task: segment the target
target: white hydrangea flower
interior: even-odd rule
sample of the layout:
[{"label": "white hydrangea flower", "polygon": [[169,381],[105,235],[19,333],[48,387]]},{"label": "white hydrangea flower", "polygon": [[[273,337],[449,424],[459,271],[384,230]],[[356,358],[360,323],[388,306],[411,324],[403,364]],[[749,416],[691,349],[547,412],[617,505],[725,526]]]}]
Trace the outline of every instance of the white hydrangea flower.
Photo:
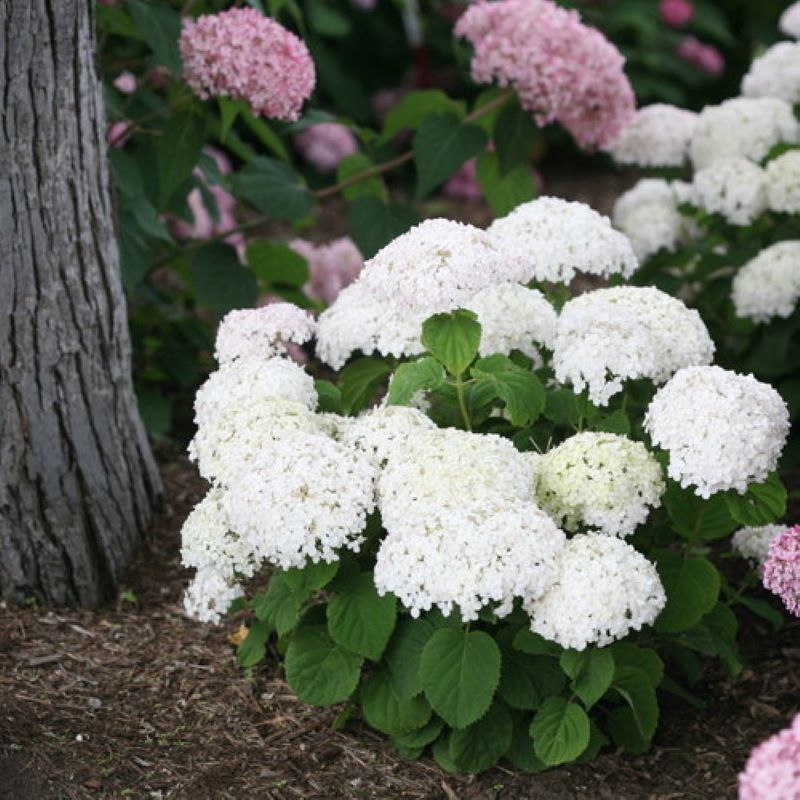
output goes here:
[{"label": "white hydrangea flower", "polygon": [[504,282],[518,280],[511,270],[510,260],[493,241],[487,233],[473,226],[447,219],[428,219],[393,240],[368,261],[358,281],[377,299],[398,310],[424,312],[424,318],[434,313],[446,311],[460,306],[479,290]]},{"label": "white hydrangea flower", "polygon": [[787,318],[792,314],[800,299],[800,239],[780,242],[766,248],[742,267],[734,278],[732,297],[737,316],[750,318],[757,322],[764,323],[775,317]]},{"label": "white hydrangea flower", "polygon": [[481,496],[466,495],[456,501],[442,504],[423,501],[411,518],[394,520],[387,526],[388,534],[378,549],[374,574],[378,593],[393,592],[414,617],[436,605],[447,616],[455,606],[464,621],[477,619],[479,610],[489,604],[498,604],[494,611],[500,617],[511,612],[515,598],[522,598],[530,602],[543,593],[555,577],[556,557],[564,546],[565,536],[545,514],[532,503],[496,503]]},{"label": "white hydrangea flower", "polygon": [[504,284],[480,291],[465,306],[476,313],[482,329],[479,351],[482,356],[498,353],[507,354],[516,349],[531,357],[539,366],[543,363],[538,345],[550,348],[554,337],[557,318],[556,310],[542,293],[519,284]]},{"label": "white hydrangea flower", "polygon": [[233,602],[244,594],[242,586],[214,570],[204,570],[198,570],[188,587],[184,596],[184,609],[187,615],[200,621],[218,624]]},{"label": "white hydrangea flower", "polygon": [[632,534],[638,525],[646,520],[651,508],[658,507],[665,487],[660,464],[642,443],[615,434],[598,432],[583,432],[573,436],[537,460],[535,480],[536,495],[540,505],[559,525],[572,532],[582,525],[608,535],[624,537]]},{"label": "white hydrangea flower", "polygon": [[690,148],[691,158],[695,169],[700,169],[721,158],[742,157],[760,163],[777,143],[796,143],[800,137],[800,125],[794,115],[791,105],[777,98],[761,98],[739,97],[728,100],[717,106],[708,106],[700,113]]},{"label": "white hydrangea flower", "polygon": [[689,144],[697,121],[697,113],[666,104],[656,103],[639,109],[631,121],[607,150],[617,163],[645,167],[680,167],[687,161]]},{"label": "white hydrangea flower", "polygon": [[355,449],[369,456],[377,465],[382,466],[397,449],[404,447],[407,441],[422,431],[435,430],[436,426],[425,414],[414,408],[402,406],[387,406],[368,410],[348,423],[341,431],[340,441],[347,446]]},{"label": "white hydrangea flower", "polygon": [[800,214],[800,150],[795,149],[787,152],[770,161],[765,168],[766,174],[766,184],[768,207],[774,211],[792,214]]},{"label": "white hydrangea flower", "polygon": [[251,357],[267,358],[272,356],[285,354],[286,350],[285,343],[290,342],[301,345],[313,338],[316,324],[311,314],[288,302],[280,302],[266,305],[259,308],[235,310],[229,312],[220,323],[216,337],[215,356],[220,365],[238,358]]},{"label": "white hydrangea flower", "polygon": [[533,280],[547,282],[568,283],[579,273],[607,276],[618,274],[628,279],[637,269],[639,265],[630,243],[625,236],[614,230],[608,219],[585,204],[552,197],[540,197],[517,207],[505,217],[495,220],[487,231],[493,242],[507,257],[518,265],[519,277],[506,279],[526,283]]},{"label": "white hydrangea flower", "polygon": [[605,646],[624,637],[631,631],[653,623],[666,604],[666,595],[654,565],[623,540],[601,534],[580,534],[569,540],[557,559],[558,575],[543,596],[524,606],[531,617],[531,630],[567,648],[582,650],[590,645]]},{"label": "white hydrangea flower", "polygon": [[778,535],[786,530],[786,526],[777,524],[758,527],[745,527],[734,533],[732,540],[732,550],[743,558],[751,562],[754,566],[761,567],[768,559],[770,542]]},{"label": "white hydrangea flower", "polygon": [[737,157],[716,160],[706,167],[697,171],[693,181],[694,204],[708,212],[719,214],[732,224],[741,226],[748,225],[766,210],[767,205],[765,172],[756,164],[744,158]]},{"label": "white hydrangea flower", "polygon": [[681,301],[651,287],[633,287],[627,286],[602,289],[580,295],[566,303],[559,318],[553,353],[553,365],[557,381],[571,383],[578,394],[588,387],[590,400],[599,405],[606,405],[612,396],[621,391],[625,380],[645,378],[661,384],[682,367],[708,364],[713,360],[714,344],[698,312],[688,309]]},{"label": "white hydrangea flower", "polygon": [[662,249],[672,252],[687,240],[687,226],[678,208],[679,203],[688,200],[684,197],[678,198],[671,183],[661,179],[649,178],[641,180],[631,189],[621,195],[615,202],[612,217],[614,224],[630,241],[637,258],[643,262]]},{"label": "white hydrangea flower", "polygon": [[752,62],[749,70],[742,80],[741,91],[744,96],[758,98],[764,97],[781,99],[792,105],[800,103],[800,42],[779,42],[769,48]]},{"label": "white hydrangea flower", "polygon": [[683,487],[694,486],[696,495],[706,498],[717,492],[732,489],[744,494],[749,484],[764,481],[776,466],[789,431],[789,416],[786,404],[774,388],[757,380],[751,375],[742,375],[713,366],[683,368],[656,393],[645,416],[645,427],[654,444],[668,451],[670,456],[668,474]]},{"label": "white hydrangea flower", "polygon": [[786,35],[800,40],[800,2],[795,2],[788,6],[783,12],[779,21],[779,30]]},{"label": "white hydrangea flower", "polygon": [[321,435],[298,434],[281,439],[269,448],[252,466],[227,488],[220,501],[232,528],[246,543],[258,560],[265,559],[281,568],[302,567],[309,561],[334,561],[338,557],[336,551],[343,547],[357,551],[362,543],[366,517],[374,508],[375,468],[368,457]]}]

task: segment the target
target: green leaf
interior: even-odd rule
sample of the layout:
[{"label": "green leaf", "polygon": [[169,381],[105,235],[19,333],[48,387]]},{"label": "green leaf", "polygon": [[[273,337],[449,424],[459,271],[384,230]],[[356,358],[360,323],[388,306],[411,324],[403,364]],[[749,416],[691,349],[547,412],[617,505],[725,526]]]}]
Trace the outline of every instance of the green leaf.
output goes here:
[{"label": "green leaf", "polygon": [[320,706],[331,705],[346,699],[352,694],[358,684],[363,658],[337,645],[330,637],[324,627],[314,625],[298,629],[293,635],[286,652],[285,663],[286,678],[290,686],[300,700],[311,705]]},{"label": "green leaf", "polygon": [[544,771],[547,767],[536,754],[529,730],[530,724],[526,715],[518,713],[513,715],[513,727],[512,742],[505,756],[514,767],[523,771],[533,773]]},{"label": "green leaf", "polygon": [[230,130],[239,114],[242,113],[247,106],[245,100],[234,100],[227,97],[219,96],[217,99],[220,111],[220,141],[224,144]]},{"label": "green leaf", "polygon": [[561,647],[555,643],[545,639],[540,635],[526,628],[524,628],[517,633],[513,641],[513,648],[520,651],[533,655],[539,655],[553,657],[559,657],[563,651]]},{"label": "green leaf", "polygon": [[547,390],[545,406],[543,413],[546,418],[557,425],[568,427],[577,427],[580,417],[576,397],[572,391],[567,389]]},{"label": "green leaf", "polygon": [[424,727],[431,718],[431,709],[424,697],[403,698],[397,692],[386,669],[379,669],[372,673],[362,686],[360,692],[362,712],[365,719],[371,726],[390,736],[399,736]]},{"label": "green leaf", "polygon": [[347,207],[347,223],[353,239],[366,259],[370,258],[391,241],[407,231],[420,221],[413,209],[405,206],[387,203],[375,196],[363,196],[358,198]]},{"label": "green leaf", "polygon": [[275,219],[293,221],[301,219],[309,215],[313,208],[314,198],[299,176],[291,167],[274,159],[263,157],[255,157],[242,170],[230,179],[234,192],[267,215]]},{"label": "green leaf", "polygon": [[458,766],[454,763],[450,755],[449,748],[449,743],[450,733],[446,731],[433,743],[432,752],[435,761],[442,769],[451,774],[457,774],[459,770]]},{"label": "green leaf", "polygon": [[463,102],[456,101],[440,90],[431,89],[413,92],[407,95],[396,105],[392,109],[387,116],[381,136],[381,140],[384,144],[393,138],[403,129],[417,129],[429,114],[441,112],[453,113],[459,118],[464,116],[465,110]]},{"label": "green leaf", "polygon": [[501,110],[495,122],[493,130],[493,139],[498,159],[500,177],[504,176],[527,158],[539,134],[530,114],[522,109],[518,103],[510,103]]},{"label": "green leaf", "polygon": [[401,697],[410,698],[422,692],[423,688],[419,675],[419,665],[422,652],[426,644],[435,631],[443,627],[427,616],[414,619],[404,619],[399,622],[384,655],[384,659],[395,687]]},{"label": "green leaf", "polygon": [[379,359],[371,357],[364,357],[351,362],[340,371],[338,384],[341,394],[342,405],[347,414],[355,414],[366,406],[372,399],[375,393],[390,371],[389,366]]},{"label": "green leaf", "polygon": [[690,489],[681,488],[676,482],[669,480],[664,499],[664,503],[673,529],[681,536],[690,540],[714,540],[728,535],[734,531],[737,525],[730,513],[723,495],[717,494],[707,499],[700,498]]},{"label": "green leaf", "polygon": [[521,204],[532,200],[536,195],[536,188],[532,171],[527,165],[521,164],[513,168],[507,173],[501,177],[497,153],[492,152],[484,152],[479,155],[476,164],[476,176],[483,191],[486,200],[495,215],[499,217],[504,216]]},{"label": "green leaf", "polygon": [[645,673],[635,667],[617,667],[612,686],[628,704],[628,708],[617,709],[609,715],[609,724],[615,743],[634,753],[639,753],[648,747],[657,726],[659,713],[658,704],[655,691],[649,678]]},{"label": "green leaf", "polygon": [[428,114],[421,124],[414,138],[414,152],[418,178],[416,193],[417,199],[422,199],[433,189],[457,172],[463,163],[483,150],[487,141],[487,136],[480,126],[470,123],[463,123],[455,113],[449,112]]},{"label": "green leaf", "polygon": [[279,638],[295,628],[300,620],[300,612],[307,596],[294,591],[287,581],[284,573],[276,572],[272,576],[266,593],[255,598],[254,605],[254,610],[258,619],[269,623],[276,631]]},{"label": "green leaf", "polygon": [[[363,196],[371,196],[388,203],[389,195],[383,180],[378,174],[361,180],[346,188],[341,192],[348,202],[352,202]],[[363,153],[357,152],[343,159],[339,164],[337,170],[337,182],[341,182],[374,166],[374,162]]]},{"label": "green leaf", "polygon": [[465,728],[454,730],[450,733],[449,742],[450,757],[459,769],[471,773],[483,772],[494,765],[511,747],[513,732],[513,722],[509,713],[501,704],[494,704],[482,718]]},{"label": "green leaf", "polygon": [[460,309],[451,312],[438,314],[430,317],[423,323],[421,341],[428,351],[454,376],[462,375],[477,355],[481,334],[481,327],[474,312]]},{"label": "green leaf", "polygon": [[328,585],[338,573],[340,565],[339,560],[329,563],[321,561],[316,563],[310,562],[301,568],[290,568],[282,573],[286,583],[292,591],[303,597],[304,601],[316,592]]},{"label": "green leaf", "polygon": [[250,628],[246,637],[239,645],[237,649],[237,658],[240,666],[244,668],[253,666],[264,659],[266,651],[266,643],[269,637],[271,627],[265,622],[261,621],[257,621]]},{"label": "green leaf", "polygon": [[326,0],[307,0],[306,7],[309,27],[318,35],[338,38],[347,36],[351,30],[351,23],[347,16]]},{"label": "green leaf", "polygon": [[159,208],[164,210],[179,188],[183,187],[189,178],[200,157],[206,134],[206,117],[187,112],[176,112],[169,118],[162,136],[157,140],[156,157],[158,168]]},{"label": "green leaf", "polygon": [[372,572],[363,572],[343,583],[337,581],[336,592],[327,604],[327,619],[329,632],[333,640],[350,651],[374,660],[379,659],[385,648],[394,629],[397,614],[395,597],[389,593],[381,597],[375,588]]},{"label": "green leaf", "polygon": [[255,304],[258,294],[258,285],[255,277],[251,271],[240,264],[235,249],[229,245],[217,242],[204,245],[191,253],[189,257],[191,266],[189,279],[198,304],[213,311],[220,317],[232,309],[251,307]]},{"label": "green leaf", "polygon": [[533,739],[535,752],[542,762],[548,766],[554,766],[576,760],[588,746],[590,737],[590,728],[589,719],[583,709],[575,703],[569,703],[562,697],[548,697],[537,712],[530,727],[530,734]]},{"label": "green leaf", "polygon": [[473,367],[470,374],[478,380],[478,383],[490,385],[497,396],[503,400],[510,415],[512,424],[518,427],[532,424],[541,414],[544,409],[546,400],[544,387],[539,379],[533,372],[518,367],[505,356],[497,355],[479,360]]},{"label": "green leaf", "polygon": [[399,365],[395,371],[389,387],[388,398],[389,405],[408,405],[418,391],[427,389],[432,390],[438,389],[444,382],[445,374],[441,365],[433,357],[426,357]]},{"label": "green leaf", "polygon": [[551,657],[530,655],[513,649],[503,651],[502,666],[498,694],[506,704],[515,709],[530,710],[537,708],[546,696],[560,693],[565,684],[564,675],[556,662]]},{"label": "green leaf", "polygon": [[250,245],[247,249],[247,262],[251,270],[261,279],[269,284],[276,284],[301,287],[308,282],[310,276],[308,263],[305,258],[288,246],[267,241],[260,241]]},{"label": "green leaf", "polygon": [[324,413],[332,413],[341,415],[343,413],[342,404],[341,392],[337,386],[329,381],[321,380],[315,380],[315,387],[319,400],[319,410]]},{"label": "green leaf", "polygon": [[654,689],[660,685],[664,676],[664,665],[662,660],[655,650],[640,647],[629,642],[615,642],[607,649],[612,655],[616,667],[628,666],[638,668],[648,676]]},{"label": "green leaf", "polygon": [[765,483],[750,485],[746,493],[742,495],[732,491],[725,494],[725,500],[731,515],[736,521],[745,526],[761,526],[773,523],[786,513],[787,492],[777,473],[773,471]]},{"label": "green leaf", "polygon": [[181,60],[178,44],[181,31],[181,20],[179,12],[165,3],[146,0],[129,0],[127,6],[133,18],[134,23],[155,55],[158,62],[164,66],[175,76],[179,75],[181,67]]},{"label": "green leaf", "polygon": [[656,565],[667,595],[667,604],[655,622],[655,629],[663,633],[675,633],[692,627],[716,604],[720,588],[720,579],[719,574],[713,565],[701,556],[685,559],[674,553],[662,550],[656,554]]},{"label": "green leaf", "polygon": [[393,743],[402,748],[413,748],[424,747],[434,741],[440,734],[444,726],[443,721],[434,717],[423,727],[400,736],[395,737]]},{"label": "green leaf", "polygon": [[426,697],[436,712],[453,728],[463,728],[482,716],[490,706],[500,677],[501,659],[500,651],[492,637],[481,631],[472,631],[465,633],[462,629],[445,628],[434,633],[424,647],[420,659],[419,674]]},{"label": "green leaf", "polygon": [[769,622],[775,631],[780,630],[785,622],[782,613],[766,601],[756,598],[742,597],[737,598],[737,603],[742,605],[753,613]]},{"label": "green leaf", "polygon": [[632,429],[629,417],[624,410],[618,409],[607,416],[601,417],[593,422],[591,426],[591,430],[606,432],[621,435],[629,435]]},{"label": "green leaf", "polygon": [[243,121],[248,128],[265,147],[270,152],[286,163],[290,161],[290,156],[285,144],[272,128],[268,122],[261,117],[255,115],[246,103],[240,113]]},{"label": "green leaf", "polygon": [[125,10],[112,6],[96,5],[95,12],[97,20],[98,30],[105,32],[112,33],[137,40],[144,40],[144,36]]},{"label": "green leaf", "polygon": [[164,436],[168,434],[172,423],[172,400],[157,391],[142,389],[138,389],[136,393],[139,413],[148,432],[154,436]]},{"label": "green leaf", "polygon": [[582,701],[587,711],[602,698],[611,685],[615,669],[615,663],[612,654],[604,649],[592,648],[581,651],[568,650],[563,653],[560,660],[561,667],[572,680],[572,690]]}]

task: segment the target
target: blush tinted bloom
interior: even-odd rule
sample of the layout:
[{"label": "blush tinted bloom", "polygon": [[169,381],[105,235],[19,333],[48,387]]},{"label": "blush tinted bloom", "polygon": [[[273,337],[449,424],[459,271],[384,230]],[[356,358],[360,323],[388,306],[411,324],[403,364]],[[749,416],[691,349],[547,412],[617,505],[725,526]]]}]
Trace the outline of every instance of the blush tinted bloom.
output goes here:
[{"label": "blush tinted bloom", "polygon": [[473,4],[461,17],[455,27],[455,35],[469,40],[475,48],[471,68],[474,81],[512,87],[517,92],[521,106],[531,113],[540,126],[558,120],[583,148],[606,144],[617,136],[633,115],[635,104],[633,91],[623,71],[624,57],[599,31],[582,24],[578,13],[561,8],[548,0],[500,0]]},{"label": "blush tinted bloom", "polygon": [[763,566],[762,579],[765,587],[780,597],[788,611],[794,615],[800,617],[800,526],[795,526],[780,533],[771,540],[767,559]]},{"label": "blush tinted bloom", "polygon": [[134,74],[128,71],[123,71],[113,82],[114,87],[120,92],[124,94],[131,94],[136,91],[137,85],[137,80]]},{"label": "blush tinted bloom", "polygon": [[254,8],[233,8],[218,14],[201,16],[196,20],[185,20],[179,43],[183,62],[183,77],[200,98],[223,97],[246,100],[256,114],[286,121],[297,121],[303,103],[312,93],[316,80],[314,63],[304,41]]},{"label": "blush tinted bloom", "polygon": [[673,27],[682,27],[688,23],[692,18],[694,14],[694,8],[691,2],[687,0],[662,0],[659,4],[659,10],[662,20],[667,24]]},{"label": "blush tinted bloom", "polygon": [[358,143],[355,136],[347,126],[331,122],[324,122],[306,128],[294,137],[294,145],[305,160],[309,162],[321,172],[330,172],[336,169],[341,161],[358,150]]},{"label": "blush tinted bloom", "polygon": [[465,162],[459,170],[442,186],[442,193],[447,197],[454,200],[462,200],[472,202],[480,200],[483,196],[483,191],[477,179],[477,162],[474,158]]},{"label": "blush tinted bloom", "polygon": [[744,770],[739,776],[739,800],[796,800],[800,795],[800,714],[798,714],[789,727],[761,743],[751,753]]},{"label": "blush tinted bloom", "polygon": [[779,21],[779,29],[786,35],[800,40],[800,2],[795,2],[786,8],[782,14]]},{"label": "blush tinted bloom", "polygon": [[702,71],[714,75],[720,75],[725,70],[725,59],[716,47],[704,43],[692,36],[685,36],[679,44],[676,51],[679,56]]},{"label": "blush tinted bloom", "polygon": [[341,291],[358,277],[364,265],[363,256],[353,241],[348,237],[342,237],[323,245],[316,245],[301,239],[292,240],[288,246],[308,261],[310,278],[303,288],[306,295],[313,300],[319,300],[328,305],[332,304]]}]

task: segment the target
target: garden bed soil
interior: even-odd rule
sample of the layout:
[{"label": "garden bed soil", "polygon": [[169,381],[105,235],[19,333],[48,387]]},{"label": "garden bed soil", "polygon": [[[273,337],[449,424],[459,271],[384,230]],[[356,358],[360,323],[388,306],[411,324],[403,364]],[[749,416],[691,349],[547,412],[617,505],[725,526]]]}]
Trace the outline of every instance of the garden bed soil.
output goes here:
[{"label": "garden bed soil", "polygon": [[249,675],[238,667],[230,637],[243,621],[241,617],[215,627],[197,624],[182,615],[181,595],[190,575],[179,564],[179,530],[184,517],[204,493],[204,485],[190,464],[178,459],[163,467],[169,505],[125,581],[116,603],[92,612],[32,608],[0,608],[0,799],[31,800],[50,798],[325,798],[437,798],[465,800],[515,798],[734,798],[737,776],[753,746],[788,723],[800,697],[800,620],[774,634],[757,620],[745,640],[748,667],[736,682],[718,675],[708,685],[709,709],[699,712],[677,700],[666,702],[652,752],[640,758],[608,751],[592,764],[567,766],[537,775],[524,775],[501,767],[481,776],[446,775],[429,757],[411,764],[395,755],[385,739],[353,718],[343,732],[330,728],[339,708],[315,709],[298,702],[284,681],[274,653]]}]

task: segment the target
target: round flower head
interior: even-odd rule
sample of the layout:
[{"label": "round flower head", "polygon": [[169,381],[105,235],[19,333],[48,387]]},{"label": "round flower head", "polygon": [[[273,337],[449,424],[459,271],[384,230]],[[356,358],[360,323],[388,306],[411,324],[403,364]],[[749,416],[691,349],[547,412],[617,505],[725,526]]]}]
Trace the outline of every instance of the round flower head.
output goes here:
[{"label": "round flower head", "polygon": [[654,396],[645,418],[645,427],[654,444],[668,451],[670,456],[668,475],[685,487],[694,486],[696,495],[706,498],[717,492],[734,489],[743,494],[750,483],[762,482],[776,466],[789,430],[789,417],[786,405],[775,389],[749,375],[742,375],[714,366],[683,368]]},{"label": "round flower head", "polygon": [[557,380],[571,383],[578,393],[588,387],[590,399],[600,405],[606,405],[612,396],[621,391],[625,380],[645,378],[661,384],[682,367],[709,363],[713,360],[714,345],[699,313],[689,309],[679,300],[651,287],[613,287],[594,291],[576,297],[566,303],[559,318],[554,346],[553,363]]},{"label": "round flower head", "polygon": [[751,752],[744,770],[739,776],[739,800],[796,800],[800,795],[800,714],[797,714],[789,727],[761,743]]},{"label": "round flower head", "polygon": [[763,250],[740,269],[733,281],[733,302],[738,316],[750,318],[757,322],[766,322],[775,317],[790,317],[800,298],[800,240],[778,242]]},{"label": "round flower head", "polygon": [[744,77],[741,85],[742,95],[757,98],[761,97],[778,98],[792,105],[800,103],[800,42],[781,42],[774,45],[753,61],[748,72]]},{"label": "round flower head", "polygon": [[184,597],[184,609],[187,615],[200,621],[218,624],[233,602],[244,595],[243,587],[235,581],[222,575],[214,570],[198,570],[195,576],[187,588]]},{"label": "round flower head", "polygon": [[770,541],[768,556],[763,566],[762,579],[765,587],[780,597],[788,611],[795,616],[800,617],[800,526],[785,529]]},{"label": "round flower head", "polygon": [[363,256],[353,241],[348,237],[342,237],[323,245],[316,245],[298,238],[290,242],[288,246],[307,260],[311,279],[303,286],[303,291],[309,298],[321,301],[328,305],[332,304],[342,290],[357,278],[364,266]]},{"label": "round flower head", "polygon": [[717,106],[708,106],[700,113],[690,147],[690,154],[695,169],[700,169],[721,158],[742,157],[760,163],[776,144],[797,142],[800,137],[800,126],[793,113],[791,105],[777,98],[758,98],[740,97],[728,100]]},{"label": "round flower head", "polygon": [[458,307],[481,289],[508,281],[517,280],[516,275],[510,273],[509,260],[487,233],[473,226],[446,219],[428,219],[393,240],[367,262],[359,280],[374,297],[397,309],[433,313],[445,311]]},{"label": "round flower head", "polygon": [[572,532],[583,526],[596,529],[607,535],[624,537],[632,534],[637,526],[646,520],[651,508],[658,507],[665,487],[660,465],[643,444],[612,433],[583,432],[573,436],[537,460],[535,472],[535,488],[538,502],[557,524]]},{"label": "round flower head", "polygon": [[555,332],[557,315],[553,307],[542,293],[518,284],[503,284],[480,291],[466,304],[467,308],[475,312],[481,327],[480,355],[485,356],[497,353],[508,354],[513,350],[519,350],[541,365],[542,359],[537,344],[550,349]]},{"label": "round flower head", "polygon": [[465,621],[477,619],[479,610],[489,604],[497,604],[493,610],[500,617],[511,612],[515,597],[531,601],[542,594],[555,577],[556,557],[564,546],[565,536],[543,512],[531,503],[504,504],[486,499],[461,499],[456,502],[415,504],[412,518],[392,520],[387,526],[388,534],[381,544],[377,554],[374,575],[379,594],[394,593],[414,617],[436,605],[447,616],[456,606]]},{"label": "round flower head", "polygon": [[568,284],[578,272],[606,277],[617,274],[628,279],[636,270],[638,263],[628,239],[612,228],[609,219],[582,203],[567,201],[552,197],[541,197],[516,207],[510,214],[493,222],[487,232],[497,248],[518,265],[519,281],[525,283],[533,280]]},{"label": "round flower head", "polygon": [[264,559],[281,568],[302,567],[309,561],[335,561],[338,557],[336,551],[343,547],[357,551],[361,544],[367,515],[374,509],[375,469],[368,458],[322,435],[298,434],[283,438],[274,444],[229,486],[222,498],[222,505],[232,528],[246,543],[258,560]]},{"label": "round flower head", "polygon": [[759,527],[745,527],[734,533],[732,540],[732,549],[743,558],[748,560],[755,566],[761,567],[768,558],[770,543],[776,536],[786,530],[786,525],[767,525]]},{"label": "round flower head", "polygon": [[696,172],[693,182],[693,196],[694,204],[708,212],[719,214],[731,224],[741,226],[748,225],[766,210],[765,172],[759,166],[744,158],[737,157],[716,160],[706,167]]},{"label": "round flower head", "polygon": [[501,86],[511,86],[517,93],[521,106],[532,114],[539,126],[558,120],[582,147],[602,146],[617,136],[633,115],[635,104],[633,91],[623,71],[624,57],[598,30],[583,25],[577,12],[565,10],[549,0],[501,0],[493,3],[474,3],[459,19],[454,30],[456,36],[468,39],[475,48],[470,70],[476,83],[496,83]]},{"label": "round flower head", "polygon": [[315,334],[315,321],[309,313],[289,302],[277,302],[254,309],[231,310],[222,320],[217,332],[215,354],[217,361],[222,364],[244,357],[268,357],[285,354],[286,350],[285,343],[292,342],[299,345],[309,341]]},{"label": "round flower head", "polygon": [[796,39],[800,39],[800,2],[795,2],[786,8],[782,14],[779,21],[779,29],[786,35]]},{"label": "round flower head", "polygon": [[770,161],[766,166],[766,184],[768,207],[774,211],[792,214],[800,214],[800,150],[795,149],[787,152]]},{"label": "round flower head", "polygon": [[291,122],[299,118],[301,107],[313,91],[316,78],[313,60],[304,42],[279,24],[254,8],[232,8],[219,14],[202,16],[196,20],[185,19],[179,43],[183,64],[183,78],[201,99],[212,97],[229,97],[236,100],[245,99],[255,114]]},{"label": "round flower head", "polygon": [[558,557],[556,578],[542,597],[524,606],[531,618],[531,629],[545,638],[556,642],[565,648],[582,650],[590,645],[605,646],[648,624],[652,624],[666,603],[666,596],[655,567],[634,548],[622,540],[600,534],[579,534],[568,541]]},{"label": "round flower head", "polygon": [[323,173],[330,172],[336,169],[342,160],[358,151],[358,142],[349,127],[338,123],[330,122],[323,122],[306,128],[294,136],[294,145],[303,158]]},{"label": "round flower head", "polygon": [[697,121],[696,113],[670,105],[658,103],[641,108],[616,139],[611,142],[608,151],[617,163],[649,167],[680,167],[687,161],[689,144]]}]

